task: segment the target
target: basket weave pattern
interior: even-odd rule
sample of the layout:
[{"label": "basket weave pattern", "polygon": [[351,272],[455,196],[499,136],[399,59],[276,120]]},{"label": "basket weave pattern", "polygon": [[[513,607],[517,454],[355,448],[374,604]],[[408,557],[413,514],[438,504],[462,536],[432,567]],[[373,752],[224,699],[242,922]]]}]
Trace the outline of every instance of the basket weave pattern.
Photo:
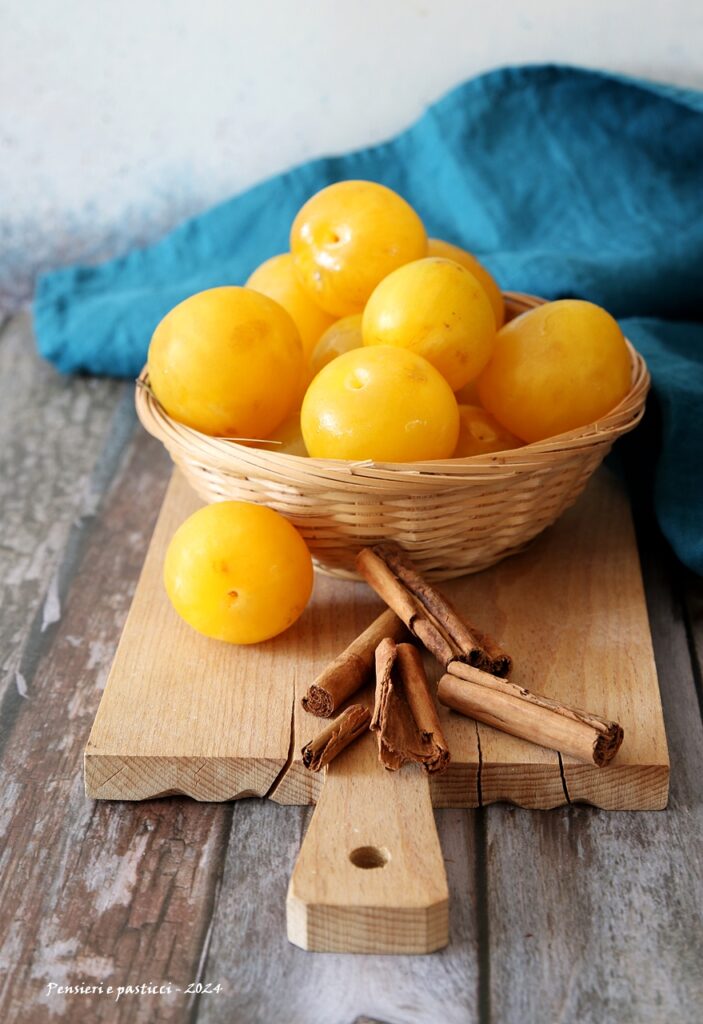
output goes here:
[{"label": "basket weave pattern", "polygon": [[[199,496],[208,502],[230,498],[268,505],[291,520],[308,543],[317,565],[326,572],[355,579],[354,556],[362,547],[383,540],[393,540],[409,551],[419,570],[433,579],[447,579],[483,569],[523,548],[578,498],[586,483],[619,436],[633,429],[642,417],[650,378],[643,358],[630,346],[632,361],[632,390],[614,410],[594,424],[547,440],[497,454],[428,462],[395,464],[303,458],[204,435],[171,419],[146,387],[136,387],[136,407],[141,422],[150,433],[162,441]],[[505,294],[508,320],[544,300],[516,293]]]}]

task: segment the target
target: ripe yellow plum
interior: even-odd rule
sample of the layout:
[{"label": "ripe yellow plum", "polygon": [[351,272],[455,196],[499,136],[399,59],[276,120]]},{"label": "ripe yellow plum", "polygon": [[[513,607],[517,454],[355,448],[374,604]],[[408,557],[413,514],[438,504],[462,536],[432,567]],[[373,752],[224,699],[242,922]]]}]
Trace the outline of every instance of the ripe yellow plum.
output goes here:
[{"label": "ripe yellow plum", "polygon": [[512,320],[498,332],[494,354],[477,383],[482,405],[511,432],[528,442],[534,442],[590,424],[609,412],[625,397],[631,386],[631,360],[622,332],[613,317],[599,306],[580,300],[560,300],[537,307]]},{"label": "ripe yellow plum", "polygon": [[256,643],[278,635],[297,620],[309,600],[313,583],[312,557],[299,533],[285,518],[269,508],[239,501],[227,501],[206,506],[193,514],[178,528],[169,545],[164,566],[164,582],[170,600],[177,613],[198,632],[215,639],[238,644]]},{"label": "ripe yellow plum", "polygon": [[480,406],[459,404],[460,424],[459,438],[454,453],[454,458],[464,458],[473,456],[500,452],[522,446],[523,442],[508,431],[489,413]]},{"label": "ripe yellow plum", "polygon": [[265,437],[280,424],[292,409],[299,394],[303,370],[303,355],[298,331],[289,314],[275,301],[251,289],[235,287],[221,287],[199,293],[180,303],[163,318],[152,336],[148,357],[149,381],[158,401],[172,418],[206,434],[235,437]]},{"label": "ripe yellow plum", "polygon": [[425,359],[406,349],[382,346],[352,350],[336,358],[321,370],[310,385],[301,410],[302,433],[310,456],[323,458],[401,462],[443,459],[451,456],[455,448],[459,429],[459,415],[456,400],[447,382]]},{"label": "ripe yellow plum", "polygon": [[304,357],[308,358],[314,346],[322,334],[334,321],[334,317],[327,313],[318,306],[302,286],[295,271],[293,257],[289,252],[270,258],[255,269],[246,283],[246,287],[251,288],[275,300],[289,313],[297,327],[300,335]]},{"label": "ripe yellow plum", "polygon": [[325,187],[305,203],[295,218],[291,231],[290,246],[301,283],[318,305],[331,314],[341,317],[362,311],[366,301],[378,282],[395,269],[426,254],[427,241],[425,229],[418,215],[404,199],[391,189],[371,181],[347,180]]},{"label": "ripe yellow plum", "polygon": [[364,346],[391,345],[406,348],[426,358],[445,378],[453,390],[457,390],[479,375],[492,354],[496,331],[493,310],[484,289],[470,272],[454,261],[435,257],[428,257],[405,265],[387,276],[375,289],[364,310],[362,324]]},{"label": "ripe yellow plum", "polygon": [[503,325],[505,317],[504,301],[501,290],[495,279],[477,258],[469,252],[458,246],[438,239],[429,238],[427,255],[451,259],[463,266],[473,274],[484,289],[493,309],[497,329]]},{"label": "ripe yellow plum", "polygon": [[339,355],[362,346],[361,314],[354,314],[335,321],[323,334],[314,348],[310,357],[310,369],[313,376],[317,374],[321,369]]}]

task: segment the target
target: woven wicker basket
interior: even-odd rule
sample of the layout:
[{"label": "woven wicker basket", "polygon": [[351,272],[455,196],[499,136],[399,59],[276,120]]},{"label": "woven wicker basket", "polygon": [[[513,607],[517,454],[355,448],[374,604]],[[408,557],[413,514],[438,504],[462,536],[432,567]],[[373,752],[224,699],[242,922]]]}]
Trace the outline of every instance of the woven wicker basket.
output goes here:
[{"label": "woven wicker basket", "polygon": [[[643,358],[630,346],[632,358],[632,390],[608,416],[582,429],[494,455],[419,463],[389,464],[303,458],[204,435],[171,419],[145,387],[137,386],[136,405],[140,421],[149,432],[162,441],[197,493],[208,502],[232,498],[267,505],[282,513],[301,531],[319,568],[334,575],[355,578],[354,557],[360,547],[390,538],[408,550],[419,569],[433,579],[446,579],[481,570],[524,547],[577,499],[589,478],[619,436],[633,429],[642,417],[650,378]],[[508,320],[545,301],[528,295],[505,293]]]}]

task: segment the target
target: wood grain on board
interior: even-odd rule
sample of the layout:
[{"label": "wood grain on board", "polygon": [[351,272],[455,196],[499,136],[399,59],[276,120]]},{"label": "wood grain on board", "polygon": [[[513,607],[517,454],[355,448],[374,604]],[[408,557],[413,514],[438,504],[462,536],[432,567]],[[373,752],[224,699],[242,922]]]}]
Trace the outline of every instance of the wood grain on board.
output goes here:
[{"label": "wood grain on board", "polygon": [[[610,766],[600,769],[543,749],[483,725],[477,726],[481,803],[509,800],[522,806],[545,808],[582,800],[606,809],[660,809],[666,805],[669,775],[668,752],[638,553],[628,501],[617,478],[604,468],[595,475],[579,502],[525,552],[484,573],[463,579],[447,587],[459,604],[484,630],[495,635],[515,659],[511,680],[529,689],[621,723],[626,735],[621,749]],[[453,804],[452,794],[435,792],[435,804]],[[465,786],[473,781],[467,772]]]},{"label": "wood grain on board", "polygon": [[287,930],[290,941],[307,950],[329,952],[416,954],[429,953],[446,946],[448,939],[448,896],[447,881],[425,771],[414,765],[393,773],[378,766],[376,737],[368,732],[328,766],[326,779],[291,878],[287,899]]},{"label": "wood grain on board", "polygon": [[[482,573],[442,585],[476,626],[495,635],[514,658],[513,681],[623,724],[626,738],[616,759],[606,768],[584,765],[441,708],[452,763],[448,772],[431,780],[433,805],[470,807],[502,800],[533,808],[547,808],[582,800],[607,809],[657,809],[666,805],[669,768],[661,705],[630,509],[618,481],[604,469],[592,481],[577,505],[526,551]],[[317,800],[322,780],[303,769],[299,751],[326,723],[302,711],[299,701],[311,681],[377,614],[381,606],[365,585],[318,576],[313,600],[297,625],[268,644],[237,648],[202,638],[181,621],[168,604],[161,578],[164,549],[177,526],[199,503],[177,473],[169,489],[86,752],[86,785],[89,796],[131,800],[178,791],[206,801],[269,793],[280,803],[305,803]]]},{"label": "wood grain on board", "polygon": [[292,688],[289,674],[296,659],[297,635],[291,634],[283,641],[288,651],[281,677],[280,641],[241,649],[200,636],[175,614],[166,596],[161,577],[165,550],[177,526],[201,504],[180,475],[175,474],[169,486],[85,754],[86,793],[93,798],[139,799],[179,792],[202,800],[215,801],[265,795],[289,757]]},{"label": "wood grain on board", "polygon": [[[623,746],[613,763],[604,769],[582,764],[440,708],[440,716],[452,756],[449,771],[430,780],[434,806],[472,807],[505,800],[527,807],[548,808],[582,800],[607,809],[660,809],[667,804],[669,764],[659,691],[634,532],[627,500],[617,479],[605,469],[598,472],[575,507],[526,551],[483,573],[443,583],[442,588],[478,627],[496,636],[515,659],[512,680],[528,688],[620,722],[626,731]],[[293,760],[287,773],[278,781],[271,798],[288,804],[317,799],[322,780],[303,769],[299,751],[325,724],[302,711],[300,701],[309,681],[299,674],[294,712]],[[430,677],[438,678],[439,667],[429,657],[425,660]],[[340,636],[339,650],[352,637]],[[326,584],[331,593],[336,584],[331,580]]]}]

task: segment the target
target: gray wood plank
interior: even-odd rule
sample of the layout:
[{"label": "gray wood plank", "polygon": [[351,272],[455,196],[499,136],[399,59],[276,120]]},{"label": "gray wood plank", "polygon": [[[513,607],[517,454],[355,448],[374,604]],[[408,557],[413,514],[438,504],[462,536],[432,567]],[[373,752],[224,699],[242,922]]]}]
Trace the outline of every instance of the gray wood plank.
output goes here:
[{"label": "gray wood plank", "polygon": [[685,1024],[698,1018],[703,1001],[703,929],[700,922],[703,903],[703,812],[699,785],[703,772],[703,736],[682,617],[661,552],[646,552],[645,580],[671,756],[671,796],[668,810],[654,813],[608,813],[580,805],[539,815],[504,806],[486,809],[487,898],[490,958],[489,1001],[485,1019],[515,1024],[531,1021],[558,1021],[564,1024],[661,1024],[662,1020]]},{"label": "gray wood plank", "polygon": [[104,680],[120,633],[170,467],[159,446],[140,434],[128,449],[83,549],[50,642],[39,656],[26,700],[7,737],[1,767],[6,783],[0,790],[0,940],[5,968],[0,979],[0,1020],[41,1022],[56,1019],[120,1022],[186,1021],[191,1007],[186,995],[174,992],[172,998],[125,997],[117,1004],[110,998],[64,997],[46,992],[50,982],[124,985],[170,981],[183,988],[196,979],[232,815],[230,805],[202,805],[178,799],[131,804],[93,803],[85,798],[82,782],[82,753]]},{"label": "gray wood plank", "polygon": [[[58,615],[70,572],[70,561],[64,558],[71,533],[74,554],[80,529],[90,525],[122,449],[136,424],[129,387],[114,381],[62,377],[37,355],[28,314],[21,314],[9,321],[0,335],[0,507],[3,511],[0,550],[0,693],[13,695],[15,705],[25,696],[38,649],[50,634]],[[65,570],[57,572],[63,557]]]},{"label": "gray wood plank", "polygon": [[170,470],[167,454],[136,426],[130,384],[62,378],[36,357],[28,317],[14,319],[0,337],[0,494],[3,510],[3,534],[0,555],[3,613],[0,624],[6,687],[0,708],[0,907],[0,1020],[38,1023],[59,1019],[119,1022],[186,1021],[194,1008],[189,996],[174,991],[171,997],[68,997],[47,994],[47,984],[98,983],[120,985],[170,981],[183,988],[197,976],[231,819],[230,806],[205,806],[179,799],[138,804],[93,804],[82,793],[82,752],[123,623]]},{"label": "gray wood plank", "polygon": [[286,941],[285,899],[288,882],[312,808],[287,807],[244,800],[235,806],[233,824],[209,951],[203,967],[202,979],[226,986],[221,997],[200,997],[196,1024],[271,1024],[351,1024],[360,1017],[395,1024],[467,1024],[477,1020],[477,942],[473,842],[470,819],[466,811],[448,810],[436,812],[450,889],[450,946],[430,956],[371,956],[306,953]]}]

